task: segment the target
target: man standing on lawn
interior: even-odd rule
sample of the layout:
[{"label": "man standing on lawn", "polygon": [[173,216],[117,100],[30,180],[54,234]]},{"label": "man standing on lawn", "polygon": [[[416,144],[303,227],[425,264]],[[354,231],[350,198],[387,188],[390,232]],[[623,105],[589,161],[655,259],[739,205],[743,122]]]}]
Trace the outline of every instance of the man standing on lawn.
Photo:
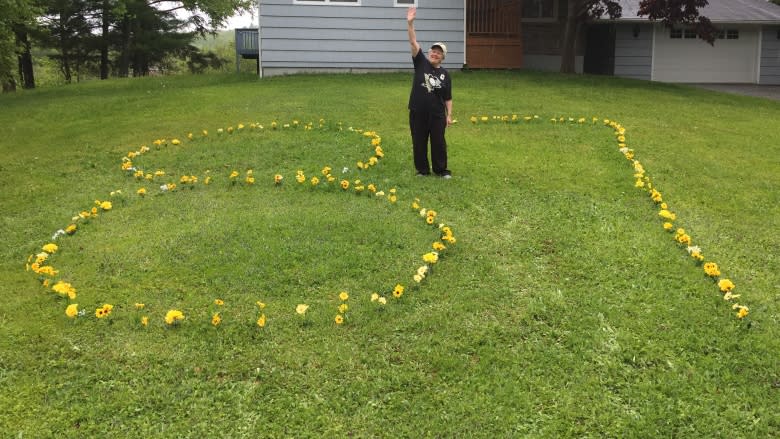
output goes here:
[{"label": "man standing on lawn", "polygon": [[445,137],[445,129],[452,124],[452,107],[451,84],[449,73],[440,65],[446,56],[447,50],[446,45],[440,42],[434,43],[428,51],[427,59],[416,39],[414,24],[417,9],[413,7],[407,10],[407,20],[408,34],[415,71],[411,93],[408,106],[410,127],[413,144],[414,163],[418,176],[429,175],[431,171],[428,158],[428,140],[430,139],[432,169],[435,174],[447,179],[451,178],[451,174],[447,167],[447,147]]}]

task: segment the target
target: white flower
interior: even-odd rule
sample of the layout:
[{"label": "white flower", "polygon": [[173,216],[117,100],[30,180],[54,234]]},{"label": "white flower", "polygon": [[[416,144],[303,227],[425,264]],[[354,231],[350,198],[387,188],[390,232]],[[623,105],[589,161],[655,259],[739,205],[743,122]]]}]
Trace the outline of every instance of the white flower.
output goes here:
[{"label": "white flower", "polygon": [[349,168],[348,167],[345,167],[342,169],[342,173],[345,174],[349,172]]},{"label": "white flower", "polygon": [[701,253],[701,248],[698,246],[688,246],[687,249],[688,253],[691,254],[695,252],[697,253]]},{"label": "white flower", "polygon": [[164,184],[160,186],[160,190],[164,192],[168,190],[168,186]]},{"label": "white flower", "polygon": [[65,231],[63,229],[59,229],[53,234],[52,239],[53,240],[59,239],[57,238],[60,236],[65,235]]}]

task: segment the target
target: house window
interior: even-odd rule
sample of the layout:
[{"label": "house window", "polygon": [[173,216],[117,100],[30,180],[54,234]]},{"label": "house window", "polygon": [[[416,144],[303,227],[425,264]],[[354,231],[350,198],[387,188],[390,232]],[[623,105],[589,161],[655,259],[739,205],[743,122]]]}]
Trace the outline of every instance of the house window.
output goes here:
[{"label": "house window", "polygon": [[557,16],[557,6],[558,2],[554,0],[523,0],[522,5],[523,6],[522,13],[523,21],[547,21],[554,20]]},{"label": "house window", "polygon": [[417,7],[417,0],[395,0],[394,5],[396,7]]},{"label": "house window", "polygon": [[739,39],[739,31],[736,29],[729,29],[727,30],[726,31],[726,39],[732,39],[730,40]]},{"label": "house window", "polygon": [[726,35],[726,34],[725,30],[717,30],[715,33],[716,38],[719,39],[725,39]]},{"label": "house window", "polygon": [[681,39],[683,35],[683,33],[682,29],[677,29],[673,28],[671,29],[670,30],[670,38],[675,39]]},{"label": "house window", "polygon": [[317,4],[321,4],[344,5],[360,5],[360,0],[294,0],[294,4],[308,4],[312,5]]},{"label": "house window", "polygon": [[684,38],[687,39],[693,39],[697,38],[697,34],[695,30],[696,29],[685,29],[684,32]]}]

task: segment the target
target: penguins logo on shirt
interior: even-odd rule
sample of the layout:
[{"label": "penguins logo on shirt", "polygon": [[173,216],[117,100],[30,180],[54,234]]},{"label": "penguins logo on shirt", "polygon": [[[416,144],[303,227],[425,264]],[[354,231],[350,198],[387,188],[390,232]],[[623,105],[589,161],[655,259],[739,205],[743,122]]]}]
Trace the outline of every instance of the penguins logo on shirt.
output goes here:
[{"label": "penguins logo on shirt", "polygon": [[443,73],[439,75],[439,77],[426,73],[424,75],[424,83],[422,84],[427,90],[430,93],[434,91],[434,89],[440,89],[443,79],[444,81],[445,76]]}]

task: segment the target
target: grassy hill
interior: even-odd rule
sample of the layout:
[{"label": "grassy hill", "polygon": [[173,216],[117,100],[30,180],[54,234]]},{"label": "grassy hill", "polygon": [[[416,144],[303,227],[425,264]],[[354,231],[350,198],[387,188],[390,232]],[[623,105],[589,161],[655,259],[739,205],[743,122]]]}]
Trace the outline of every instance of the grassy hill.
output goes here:
[{"label": "grassy hill", "polygon": [[[155,77],[95,82],[0,96],[2,216],[4,239],[0,260],[5,297],[0,308],[0,430],[10,436],[55,437],[308,437],[329,435],[367,437],[774,437],[780,430],[780,347],[777,257],[780,252],[780,105],[773,101],[710,92],[682,86],[600,77],[514,72],[453,73],[455,125],[446,131],[453,180],[414,177],[407,121],[409,75],[306,75],[258,79],[255,75]],[[679,227],[735,287],[729,301],[674,235]],[[458,242],[441,251],[436,265],[422,259],[442,235],[437,223],[450,226]],[[54,277],[25,270],[49,242],[59,246],[45,261],[59,271]],[[671,233],[664,230],[660,204],[651,199],[650,182],[676,217]],[[40,281],[70,282],[78,296],[68,300]],[[376,166],[358,169],[373,156],[377,137],[385,153]],[[185,319],[175,326],[164,321],[170,310],[182,311]],[[51,237],[73,222],[79,227],[73,236]],[[412,276],[425,264],[430,270],[418,285]],[[75,303],[84,314],[69,319],[65,309]],[[739,319],[733,304],[750,307],[748,316]],[[354,189],[372,184],[384,195]],[[373,293],[387,297],[386,306],[371,299]],[[104,304],[113,305],[110,315],[100,318]],[[433,226],[425,223],[430,209],[436,212]],[[392,295],[398,284],[406,288],[398,299]],[[337,181],[326,183],[325,165]]]}]

